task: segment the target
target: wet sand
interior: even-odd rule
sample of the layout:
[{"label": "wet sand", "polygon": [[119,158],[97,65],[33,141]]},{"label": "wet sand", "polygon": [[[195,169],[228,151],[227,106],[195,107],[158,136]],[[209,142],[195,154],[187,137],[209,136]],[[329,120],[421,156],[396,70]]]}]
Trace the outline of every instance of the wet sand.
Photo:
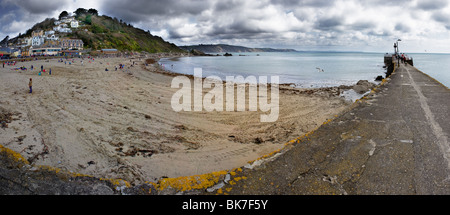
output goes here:
[{"label": "wet sand", "polygon": [[[55,59],[44,61],[19,62],[14,66],[0,67],[0,112],[11,119],[0,127],[0,144],[21,154],[35,165],[47,165],[74,172],[105,178],[120,178],[133,183],[140,183],[146,181],[156,181],[162,177],[174,177],[194,175],[235,168],[283,147],[285,143],[314,129],[349,106],[343,99],[330,92],[317,90],[318,93],[281,86],[279,120],[273,123],[260,123],[261,112],[175,112],[171,106],[171,98],[177,90],[170,87],[173,76],[167,74],[155,65],[145,66],[144,59],[116,58],[104,58],[90,63],[86,58],[81,66],[80,59],[75,59],[75,63],[71,65],[62,63]],[[52,68],[52,75],[45,73],[38,77],[38,70],[42,64],[46,70]],[[28,79],[33,77],[33,94],[28,93]],[[126,63],[125,69],[114,71],[114,66]],[[26,66],[28,71],[14,71],[10,69]],[[137,63],[131,68],[131,60]],[[34,72],[29,70],[31,65],[35,68]]]}]

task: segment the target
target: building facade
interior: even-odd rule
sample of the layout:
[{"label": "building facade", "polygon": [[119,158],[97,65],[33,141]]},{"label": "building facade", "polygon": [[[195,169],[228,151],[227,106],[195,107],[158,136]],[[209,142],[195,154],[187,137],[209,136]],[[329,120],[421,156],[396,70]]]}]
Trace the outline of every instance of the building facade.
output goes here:
[{"label": "building facade", "polygon": [[80,39],[61,39],[60,41],[62,49],[69,50],[83,50],[84,44],[82,40]]},{"label": "building facade", "polygon": [[43,42],[45,41],[43,36],[36,36],[32,38],[32,46],[40,46],[45,43]]},{"label": "building facade", "polygon": [[30,51],[30,55],[35,56],[55,56],[59,54],[60,51],[61,53],[61,48],[55,47],[49,47],[47,48],[32,48]]},{"label": "building facade", "polygon": [[44,36],[44,31],[42,30],[36,30],[32,32],[32,36],[33,38],[36,37],[40,37]]}]

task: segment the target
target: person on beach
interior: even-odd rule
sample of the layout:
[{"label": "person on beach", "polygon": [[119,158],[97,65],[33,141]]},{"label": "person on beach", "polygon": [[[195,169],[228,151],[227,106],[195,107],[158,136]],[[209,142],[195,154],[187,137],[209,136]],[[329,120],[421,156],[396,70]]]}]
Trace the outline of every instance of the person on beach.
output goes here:
[{"label": "person on beach", "polygon": [[51,75],[51,67],[49,70],[49,75]]},{"label": "person on beach", "polygon": [[32,78],[30,78],[29,85],[29,92],[31,95],[32,91]]},{"label": "person on beach", "polygon": [[43,71],[43,65],[41,65],[41,71]]}]

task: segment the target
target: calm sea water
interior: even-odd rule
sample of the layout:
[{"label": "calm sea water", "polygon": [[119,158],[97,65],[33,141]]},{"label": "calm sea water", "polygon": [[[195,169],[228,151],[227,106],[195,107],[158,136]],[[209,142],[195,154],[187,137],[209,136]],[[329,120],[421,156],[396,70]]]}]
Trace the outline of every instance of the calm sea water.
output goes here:
[{"label": "calm sea water", "polygon": [[[384,61],[384,53],[347,53],[325,52],[292,52],[288,53],[232,53],[233,57],[188,57],[165,59],[161,59],[159,63],[163,65],[165,69],[175,72],[185,74],[194,74],[194,68],[202,68],[204,77],[215,75],[225,80],[227,76],[233,76],[242,75],[243,77],[252,76],[272,76],[277,75],[280,79],[280,83],[291,83],[303,88],[313,88],[355,84],[360,80],[367,80],[375,83],[375,78],[380,75],[385,76]],[[413,57],[417,67],[448,86],[449,80],[448,73],[443,74],[435,68],[450,68],[450,55],[443,55],[438,57],[448,59],[441,61],[443,63],[439,65],[434,64],[436,56],[432,55],[422,54],[415,55],[411,54],[409,56]],[[319,68],[325,72],[317,72]]]},{"label": "calm sea water", "polygon": [[407,54],[414,59],[414,66],[423,72],[429,75],[437,80],[449,88],[450,88],[450,54]]}]

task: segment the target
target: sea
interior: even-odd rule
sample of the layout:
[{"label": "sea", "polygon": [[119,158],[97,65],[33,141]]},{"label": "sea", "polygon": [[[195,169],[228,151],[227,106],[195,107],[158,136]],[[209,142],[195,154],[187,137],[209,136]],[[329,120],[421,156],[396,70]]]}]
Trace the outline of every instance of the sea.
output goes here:
[{"label": "sea", "polygon": [[450,88],[450,54],[439,54],[417,53],[408,54],[408,56],[412,57],[414,61],[414,66],[421,71],[427,74],[435,79],[440,82],[448,88]]},{"label": "sea", "polygon": [[[344,85],[354,85],[360,80],[367,80],[374,83],[377,76],[381,76],[385,77],[384,58],[385,53],[345,52],[267,52],[257,53],[253,52],[251,53],[231,53],[233,56],[228,57],[220,56],[183,57],[173,58],[163,58],[159,62],[165,69],[176,73],[189,74],[194,75],[194,68],[201,68],[204,77],[213,76],[217,76],[223,80],[226,80],[226,76],[243,76],[244,78],[250,76],[268,76],[270,81],[270,76],[278,76],[280,84],[291,84],[296,87],[303,88],[311,88],[330,87]],[[448,87],[450,86],[450,54],[424,54],[407,54],[414,59],[415,67],[426,73]]]}]

